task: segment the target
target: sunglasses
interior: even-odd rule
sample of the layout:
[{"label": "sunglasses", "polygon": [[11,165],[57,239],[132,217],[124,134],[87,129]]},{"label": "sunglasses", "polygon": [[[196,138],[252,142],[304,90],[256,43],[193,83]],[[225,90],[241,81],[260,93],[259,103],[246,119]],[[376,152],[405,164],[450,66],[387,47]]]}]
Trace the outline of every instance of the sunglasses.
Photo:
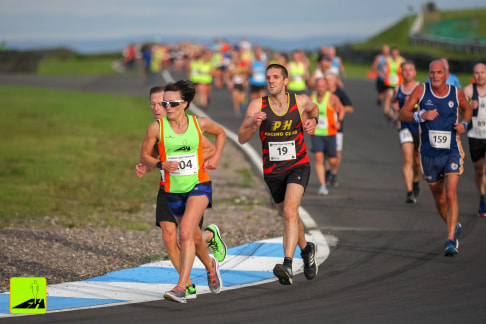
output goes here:
[{"label": "sunglasses", "polygon": [[186,101],[184,100],[173,100],[171,101],[162,101],[161,104],[164,108],[167,108],[168,106],[172,107],[176,107],[181,103]]}]

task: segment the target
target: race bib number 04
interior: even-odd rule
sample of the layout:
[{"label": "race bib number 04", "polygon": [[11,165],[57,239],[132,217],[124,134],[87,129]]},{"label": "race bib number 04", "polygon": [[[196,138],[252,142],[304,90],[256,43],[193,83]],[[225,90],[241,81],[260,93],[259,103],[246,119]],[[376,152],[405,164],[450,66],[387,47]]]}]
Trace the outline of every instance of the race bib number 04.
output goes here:
[{"label": "race bib number 04", "polygon": [[285,142],[269,142],[269,151],[270,161],[284,161],[289,160],[296,159],[296,156],[295,141],[287,141]]},{"label": "race bib number 04", "polygon": [[178,168],[175,172],[170,173],[171,176],[181,176],[192,175],[197,174],[198,170],[197,155],[195,152],[190,154],[186,154],[173,156],[167,156],[167,161],[172,162],[180,162]]},{"label": "race bib number 04", "polygon": [[438,131],[430,130],[429,133],[429,141],[432,147],[438,149],[448,149],[450,148],[451,140],[451,132],[449,131]]}]

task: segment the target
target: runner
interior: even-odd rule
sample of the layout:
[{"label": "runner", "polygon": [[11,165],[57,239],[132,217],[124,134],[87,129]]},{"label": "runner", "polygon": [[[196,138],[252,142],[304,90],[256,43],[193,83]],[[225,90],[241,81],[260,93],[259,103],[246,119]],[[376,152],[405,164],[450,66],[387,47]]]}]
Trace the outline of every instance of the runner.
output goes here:
[{"label": "runner", "polygon": [[[178,272],[180,272],[180,249],[177,243],[177,223],[169,208],[167,198],[164,187],[164,173],[161,173],[161,178],[160,185],[157,197],[156,212],[156,226],[161,228],[163,239],[169,258]],[[211,247],[213,254],[219,262],[223,262],[226,256],[227,247],[220,234],[219,229],[215,224],[210,224],[203,233],[203,240]],[[158,86],[150,88],[150,105],[155,120],[158,120],[166,116],[166,110],[162,106],[164,91],[162,87]],[[202,136],[203,144],[203,154],[206,159],[210,158],[215,152],[215,148],[205,136]],[[191,299],[196,298],[196,288],[189,278],[186,288],[186,298]],[[141,178],[144,174],[154,169],[139,163],[135,168],[136,175]],[[156,144],[152,153],[153,158],[158,158],[158,147]],[[198,226],[202,229],[203,217]]]},{"label": "runner", "polygon": [[213,80],[214,70],[214,65],[212,59],[212,52],[209,50],[204,50],[198,65],[198,83],[196,86],[196,91],[201,108],[206,109],[208,105],[210,100]]},{"label": "runner", "polygon": [[398,48],[391,48],[391,56],[389,56],[383,68],[385,75],[384,83],[386,88],[385,93],[384,114],[388,122],[392,124],[396,124],[398,120],[397,119],[397,114],[391,107],[391,101],[395,94],[394,92],[396,87],[402,83],[401,65],[405,60],[400,54]]},{"label": "runner", "polygon": [[233,103],[233,108],[235,117],[239,118],[241,115],[241,111],[245,109],[246,93],[246,89],[248,82],[249,67],[243,59],[242,61],[242,53],[238,46],[233,50],[231,62],[228,68],[228,74],[230,79],[229,86],[232,95]]},{"label": "runner", "polygon": [[376,77],[376,86],[378,94],[377,105],[380,106],[384,102],[385,98],[385,92],[387,88],[384,82],[385,78],[385,74],[383,70],[384,65],[385,65],[390,53],[390,49],[388,45],[384,44],[382,48],[382,52],[376,56],[373,62],[372,66],[372,70]]},{"label": "runner", "polygon": [[305,94],[306,90],[306,81],[309,77],[309,73],[308,68],[305,62],[303,53],[299,50],[295,50],[292,54],[292,60],[288,63],[287,68],[289,75],[290,80],[287,87],[288,91],[297,94]]},{"label": "runner", "polygon": [[[297,245],[299,245],[304,263],[304,276],[309,280],[316,276],[318,269],[316,263],[316,243],[306,242],[303,224],[300,220],[298,211],[310,174],[310,164],[304,140],[304,130],[309,134],[314,134],[318,118],[318,106],[312,102],[308,96],[291,94],[284,90],[289,81],[288,72],[284,66],[277,64],[270,64],[266,70],[267,89],[270,95],[262,98],[252,100],[249,106],[244,120],[238,134],[238,140],[241,145],[248,142],[259,128],[262,145],[264,178],[275,202],[283,213],[285,224],[283,239],[284,253],[284,262],[275,266],[273,271],[282,285],[289,285],[293,283],[292,259]],[[310,117],[303,123],[301,116],[306,111]]]},{"label": "runner", "polygon": [[250,69],[250,75],[249,82],[250,86],[251,100],[265,96],[266,92],[265,88],[266,82],[265,69],[267,65],[266,55],[263,51],[260,46],[256,45],[254,47],[254,57],[251,64]]},{"label": "runner", "polygon": [[[186,303],[186,287],[196,254],[207,270],[208,284],[210,291],[214,293],[219,293],[223,285],[219,272],[219,263],[217,259],[209,256],[207,248],[202,238],[202,232],[198,226],[205,209],[212,207],[212,187],[210,179],[205,169],[216,169],[223,149],[226,135],[223,129],[208,118],[198,118],[186,114],[186,110],[194,98],[195,90],[190,81],[180,81],[173,83],[169,83],[165,88],[163,105],[167,110],[167,116],[152,123],[147,130],[142,146],[140,161],[149,167],[156,167],[164,171],[165,179],[165,188],[170,209],[179,224],[179,240],[181,249],[180,266],[180,276],[176,287],[163,295],[165,299],[181,303]],[[216,149],[213,156],[204,162],[202,142],[202,133],[208,133],[216,136]],[[152,149],[157,144],[161,161],[152,156]]]},{"label": "runner", "polygon": [[311,94],[311,99],[318,107],[319,111],[319,115],[315,133],[311,136],[312,142],[312,151],[315,156],[315,165],[316,171],[320,185],[318,192],[319,195],[328,195],[328,190],[326,183],[324,161],[325,156],[333,169],[337,168],[336,135],[337,131],[340,127],[345,114],[344,109],[338,97],[330,92],[326,79],[320,78],[316,80],[316,93]]},{"label": "runner", "polygon": [[[341,119],[340,127],[336,135],[336,143],[337,161],[335,167],[331,168],[330,164],[326,164],[326,172],[327,186],[337,187],[338,183],[338,174],[339,168],[341,164],[342,159],[342,155],[344,136],[343,132],[344,128],[344,121],[345,120]],[[325,78],[328,84],[329,89],[333,94],[337,96],[342,105],[345,114],[354,113],[354,108],[350,99],[347,94],[343,89],[344,88],[338,86],[339,79],[334,69],[329,69],[325,74]]]},{"label": "runner", "polygon": [[344,66],[340,57],[336,55],[336,50],[334,46],[330,46],[329,48],[328,46],[328,54],[331,60],[332,64],[332,65],[338,72],[338,77],[348,78],[347,77],[347,76]]},{"label": "runner", "polygon": [[[464,95],[463,91],[457,87],[445,84],[448,74],[447,66],[440,60],[434,60],[429,67],[429,75],[431,83],[421,84],[416,87],[400,112],[400,120],[410,122],[414,120],[419,123],[420,131],[420,154],[422,170],[426,181],[428,182],[439,213],[446,224],[448,233],[444,252],[445,256],[453,256],[457,254],[459,245],[458,237],[462,226],[458,221],[458,210],[457,187],[460,176],[463,172],[463,164],[464,154],[459,135],[465,132],[472,114],[472,110]],[[462,121],[459,121],[459,107],[463,110]],[[419,110],[413,113],[413,108],[418,103]]]},{"label": "runner", "polygon": [[[404,159],[402,170],[403,175],[407,191],[406,203],[415,203],[418,195],[420,191],[419,186],[420,164],[419,143],[419,138],[418,123],[415,121],[407,122],[401,121],[399,128],[399,138]],[[393,100],[393,104],[398,106],[399,109],[403,108],[406,101],[419,82],[415,80],[416,73],[415,64],[411,61],[405,61],[401,67],[401,71],[403,78],[403,83],[399,86],[395,92],[396,94]],[[413,111],[416,111],[415,106]]]},{"label": "runner", "polygon": [[471,157],[474,167],[475,173],[474,177],[477,189],[480,195],[480,200],[478,212],[478,216],[482,217],[486,217],[486,201],[485,194],[486,178],[485,174],[486,170],[485,158],[486,150],[486,65],[483,63],[479,63],[474,66],[473,73],[475,82],[465,87],[464,91],[466,98],[471,104],[473,111],[473,117],[468,132],[468,138]]}]

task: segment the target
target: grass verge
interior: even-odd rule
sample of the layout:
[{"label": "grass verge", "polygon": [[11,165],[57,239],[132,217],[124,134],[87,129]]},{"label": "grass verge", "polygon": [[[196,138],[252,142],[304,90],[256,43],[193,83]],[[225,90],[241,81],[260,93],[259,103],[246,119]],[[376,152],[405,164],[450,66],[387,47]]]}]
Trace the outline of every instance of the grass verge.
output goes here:
[{"label": "grass verge", "polygon": [[142,212],[142,206],[153,206],[158,184],[158,177],[156,171],[139,180],[134,174],[134,167],[138,160],[140,147],[145,131],[152,119],[146,100],[127,96],[93,94],[23,87],[0,86],[0,183],[0,228],[11,226],[37,226],[47,219],[68,227],[97,226],[119,226],[129,229],[147,229],[150,225],[139,222],[133,215]]}]

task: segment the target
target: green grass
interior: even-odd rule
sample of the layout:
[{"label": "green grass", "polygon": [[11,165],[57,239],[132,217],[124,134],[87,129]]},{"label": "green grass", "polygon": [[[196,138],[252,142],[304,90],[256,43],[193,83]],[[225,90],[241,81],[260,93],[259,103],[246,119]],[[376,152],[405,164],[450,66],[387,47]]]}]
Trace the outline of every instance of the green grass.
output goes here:
[{"label": "green grass", "polygon": [[153,118],[146,100],[127,96],[103,95],[22,87],[0,86],[0,183],[0,227],[36,225],[36,221],[46,217],[58,219],[58,223],[68,227],[95,226],[120,226],[131,229],[146,229],[150,227],[135,216],[145,206],[154,204],[158,185],[157,171],[140,179],[135,176],[134,167],[138,160],[142,140],[146,129]]},{"label": "green grass", "polygon": [[[483,59],[478,54],[458,53],[458,52],[442,49],[424,47],[411,45],[408,37],[410,28],[415,18],[415,14],[404,18],[385,30],[366,41],[355,45],[355,49],[367,49],[371,48],[380,51],[383,44],[387,44],[391,47],[398,47],[401,52],[427,54],[436,57],[442,57],[446,56],[450,59]],[[486,8],[482,8],[475,10],[445,11],[441,13],[441,20],[448,20],[468,18],[477,21],[476,32],[480,37],[486,35]]]},{"label": "green grass", "polygon": [[97,57],[84,59],[74,58],[66,58],[66,59],[50,57],[41,59],[39,63],[38,72],[39,75],[109,75],[117,73],[112,67],[113,58],[101,58]]}]

